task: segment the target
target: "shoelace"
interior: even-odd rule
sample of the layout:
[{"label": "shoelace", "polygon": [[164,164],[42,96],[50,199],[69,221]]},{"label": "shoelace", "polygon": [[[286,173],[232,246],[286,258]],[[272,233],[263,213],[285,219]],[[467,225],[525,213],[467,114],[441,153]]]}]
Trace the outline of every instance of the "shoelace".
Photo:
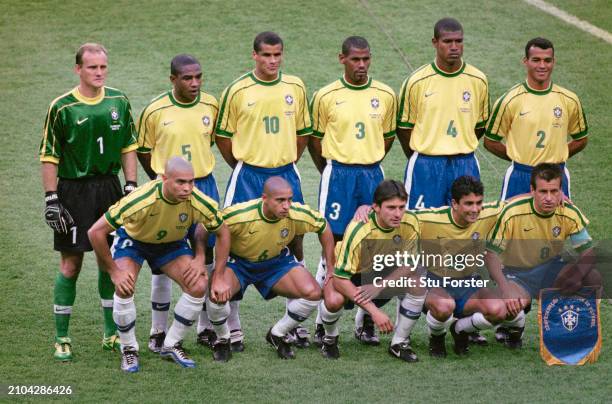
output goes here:
[{"label": "shoelace", "polygon": [[409,349],[410,347],[408,343],[406,342],[402,342],[398,344],[401,351],[402,350]]},{"label": "shoelace", "polygon": [[135,364],[137,356],[136,352],[134,351],[124,351],[124,356],[127,364],[131,366],[131,365]]}]

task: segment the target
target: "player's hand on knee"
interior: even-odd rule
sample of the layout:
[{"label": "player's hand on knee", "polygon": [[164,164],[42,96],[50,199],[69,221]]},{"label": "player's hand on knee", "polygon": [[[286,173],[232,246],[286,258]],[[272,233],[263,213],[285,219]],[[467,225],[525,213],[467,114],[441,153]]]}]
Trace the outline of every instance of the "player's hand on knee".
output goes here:
[{"label": "player's hand on knee", "polygon": [[377,327],[381,333],[388,333],[392,332],[394,328],[393,324],[387,315],[381,311],[375,313],[371,313],[372,320]]},{"label": "player's hand on knee", "polygon": [[505,298],[504,301],[507,310],[509,314],[513,317],[515,317],[523,308],[521,304],[521,300],[520,299],[510,298]]},{"label": "player's hand on knee", "polygon": [[74,221],[72,217],[65,207],[60,202],[56,192],[47,192],[45,195],[45,201],[46,205],[44,213],[46,222],[54,231],[63,234],[68,234],[70,227],[74,226]]},{"label": "player's hand on knee", "polygon": [[198,260],[192,259],[183,274],[185,284],[188,288],[192,288],[197,282],[202,273]]},{"label": "player's hand on knee", "polygon": [[229,284],[225,280],[221,278],[213,278],[211,289],[211,300],[218,304],[222,304],[228,301],[231,297],[231,288]]},{"label": "player's hand on knee", "polygon": [[581,289],[582,285],[581,279],[574,275],[567,275],[565,276],[560,276],[555,282],[553,286],[561,289],[561,293],[564,295],[570,295],[574,294]]},{"label": "player's hand on knee", "polygon": [[129,271],[123,270],[117,270],[112,272],[111,277],[116,289],[124,296],[130,296],[134,294],[134,290],[135,284],[134,276]]}]

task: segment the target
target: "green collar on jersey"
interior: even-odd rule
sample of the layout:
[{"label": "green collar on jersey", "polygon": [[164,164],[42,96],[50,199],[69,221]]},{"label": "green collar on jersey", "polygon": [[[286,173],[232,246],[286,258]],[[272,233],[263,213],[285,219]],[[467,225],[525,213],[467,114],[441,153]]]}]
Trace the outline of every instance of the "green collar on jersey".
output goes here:
[{"label": "green collar on jersey", "polygon": [[274,219],[270,219],[265,216],[263,212],[263,201],[260,201],[258,204],[258,211],[260,216],[265,222],[270,223],[276,223],[280,221],[281,220],[280,218]]},{"label": "green collar on jersey", "polygon": [[369,88],[372,82],[372,78],[368,76],[368,80],[367,83],[357,86],[359,85],[353,85],[349,83],[345,80],[344,76],[343,75],[340,79],[341,83],[347,88],[353,90],[363,90]]},{"label": "green collar on jersey", "polygon": [[375,226],[380,230],[385,233],[389,233],[393,231],[395,229],[393,228],[385,228],[379,225],[377,219],[377,217],[375,211],[372,211],[370,214],[370,218],[371,218]]},{"label": "green collar on jersey", "polygon": [[162,200],[167,203],[173,205],[177,205],[181,203],[182,202],[173,202],[169,200],[164,196],[163,191],[163,182],[160,181],[157,185],[159,195]]},{"label": "green collar on jersey", "polygon": [[543,90],[537,90],[530,87],[527,81],[523,82],[523,85],[528,92],[537,95],[545,95],[551,92],[553,84],[552,79],[548,88]]},{"label": "green collar on jersey", "polygon": [[282,73],[280,70],[278,73],[278,77],[275,79],[271,81],[264,81],[260,79],[255,75],[254,71],[251,71],[249,74],[252,80],[259,84],[266,86],[271,86],[276,84],[280,82],[282,77]]},{"label": "green collar on jersey", "polygon": [[432,67],[435,72],[440,75],[444,77],[455,77],[459,75],[464,71],[466,64],[463,60],[460,69],[455,72],[451,73],[446,72],[440,69],[436,64],[435,59],[431,64]]},{"label": "green collar on jersey", "polygon": [[555,211],[549,214],[543,214],[538,212],[535,207],[533,198],[531,198],[529,202],[533,213],[537,216],[543,218],[548,218],[552,217],[555,213]]},{"label": "green collar on jersey", "polygon": [[199,91],[197,97],[192,102],[188,103],[183,103],[179,101],[175,98],[173,94],[173,90],[168,91],[168,95],[172,103],[176,106],[182,108],[188,108],[193,106],[199,103],[201,94]]}]

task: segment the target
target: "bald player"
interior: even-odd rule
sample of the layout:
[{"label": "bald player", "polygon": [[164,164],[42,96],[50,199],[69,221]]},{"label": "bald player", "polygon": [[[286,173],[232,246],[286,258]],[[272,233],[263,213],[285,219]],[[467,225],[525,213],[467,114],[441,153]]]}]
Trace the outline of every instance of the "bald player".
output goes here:
[{"label": "bald player", "polygon": [[[186,241],[187,232],[193,223],[202,223],[207,232],[215,233],[218,239],[216,247],[217,267],[223,268],[228,255],[229,245],[229,234],[215,202],[194,187],[194,172],[191,164],[180,157],[174,157],[167,161],[161,180],[152,181],[140,187],[114,205],[93,225],[88,234],[97,257],[104,265],[109,273],[116,288],[114,299],[114,319],[119,329],[122,353],[121,369],[126,372],[135,372],[139,371],[138,346],[135,333],[136,307],[134,301],[135,286],[142,263],[146,260],[153,271],[161,271],[175,281],[184,291],[174,309],[174,320],[165,338],[160,351],[162,357],[171,359],[183,367],[195,367],[195,363],[182,348],[182,340],[201,311],[205,298],[206,282],[204,242],[203,232],[199,232],[193,251]],[[112,254],[105,241],[111,231],[116,231]]]},{"label": "bald player", "polygon": [[291,185],[281,177],[274,176],[265,181],[262,197],[229,207],[223,210],[223,217],[231,235],[230,257],[226,266],[217,266],[213,274],[207,304],[207,311],[218,338],[213,345],[213,358],[217,361],[227,361],[232,357],[229,344],[230,330],[227,323],[230,308],[229,301],[234,295],[242,295],[249,285],[254,285],[262,296],[267,300],[279,295],[289,298],[285,315],[269,329],[266,339],[275,349],[282,360],[296,358],[287,333],[309,317],[317,306],[321,297],[321,289],[311,274],[289,251],[288,245],[295,236],[311,232],[317,233],[327,262],[335,262],[333,252],[333,236],[326,221],[319,212],[293,201],[293,191]]}]

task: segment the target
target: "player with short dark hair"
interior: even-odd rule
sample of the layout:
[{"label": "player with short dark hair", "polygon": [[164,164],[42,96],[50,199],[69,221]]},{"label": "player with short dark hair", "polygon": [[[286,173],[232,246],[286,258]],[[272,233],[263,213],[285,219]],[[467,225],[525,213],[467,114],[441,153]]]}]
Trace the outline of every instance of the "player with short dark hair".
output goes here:
[{"label": "player with short dark hair", "polygon": [[[419,251],[420,230],[418,221],[415,215],[405,209],[407,195],[403,185],[400,181],[386,180],[379,184],[374,193],[373,211],[368,217],[367,222],[353,221],[348,225],[342,242],[337,245],[337,260],[335,268],[328,267],[324,289],[324,298],[319,307],[325,332],[322,342],[321,351],[324,357],[336,360],[340,355],[338,347],[339,331],[337,323],[342,313],[342,309],[348,302],[354,302],[370,314],[373,322],[381,332],[387,333],[394,329],[393,324],[389,318],[379,307],[388,302],[390,298],[376,299],[381,289],[372,289],[376,284],[375,277],[379,274],[386,279],[399,276],[417,279],[418,271],[408,266],[386,266],[379,272],[373,272],[373,258],[377,255],[406,251],[415,254]],[[418,360],[417,356],[410,346],[409,338],[411,330],[420,316],[425,298],[425,289],[418,286],[403,289],[391,294],[400,298],[399,307],[394,336],[390,343],[388,351],[394,357],[409,362],[414,362]]]},{"label": "player with short dark hair", "polygon": [[[282,73],[280,69],[283,56],[284,45],[279,36],[271,32],[261,32],[255,39],[252,57],[255,62],[254,70],[238,78],[223,91],[220,100],[220,110],[215,132],[217,145],[223,158],[233,170],[229,180],[224,200],[224,207],[261,197],[264,181],[273,176],[282,176],[292,185],[294,201],[304,203],[300,178],[296,164],[307,145],[312,129],[305,84],[298,77]],[[229,319],[230,328],[239,330],[236,338],[243,339],[238,316],[238,300],[232,303],[232,314]],[[291,249],[298,259],[303,262],[303,239],[299,236],[291,245]],[[308,334],[304,328],[302,335]]]},{"label": "player with short dark hair", "polygon": [[317,212],[304,205],[293,201],[293,191],[291,185],[281,177],[274,176],[265,181],[262,197],[226,208],[223,212],[224,220],[231,232],[231,248],[230,257],[225,268],[214,268],[207,305],[207,312],[216,332],[217,338],[213,345],[213,358],[218,361],[228,361],[231,356],[227,318],[230,310],[229,301],[234,295],[242,295],[249,285],[254,285],[262,296],[267,300],[279,295],[289,298],[286,313],[267,333],[266,339],[276,350],[281,359],[291,359],[295,357],[287,333],[308,318],[317,306],[321,297],[321,289],[306,268],[289,252],[288,245],[295,236],[307,233],[317,233],[326,259],[333,264],[333,236],[325,219]]},{"label": "player with short dark hair", "polygon": [[[183,291],[174,311],[174,321],[165,337],[160,350],[160,356],[173,360],[182,367],[191,368],[196,364],[187,354],[182,345],[183,338],[202,310],[206,290],[205,249],[203,232],[197,237],[192,249],[187,242],[186,237],[191,225],[200,223],[204,225],[206,231],[217,235],[217,267],[223,267],[229,252],[229,233],[218,210],[218,204],[194,187],[194,173],[192,165],[181,157],[172,157],[166,163],[162,179],[149,182],[115,204],[92,226],[88,233],[97,257],[106,267],[116,287],[113,316],[120,333],[122,354],[121,369],[130,373],[139,371],[138,344],[135,333],[136,311],[134,297],[137,278],[143,262],[147,261],[152,271],[161,271],[177,282]],[[105,241],[112,231],[116,232],[112,253]]]},{"label": "player with short dark hair", "polygon": [[[211,95],[201,91],[203,73],[199,62],[193,55],[179,54],[174,57],[170,64],[170,78],[172,89],[163,93],[152,100],[143,110],[138,123],[138,159],[151,179],[159,178],[164,172],[164,167],[169,158],[176,156],[182,156],[193,165],[195,178],[195,187],[218,203],[219,195],[215,178],[213,174],[215,160],[211,147],[214,142],[214,131],[218,110],[217,100]],[[152,322],[150,334],[149,349],[158,353],[166,334],[172,287],[171,281],[164,273],[153,271],[151,284]],[[198,325],[198,341],[207,344],[212,329],[204,310]],[[214,235],[210,235],[208,242],[206,256],[208,268],[212,267],[213,257]],[[193,239],[193,227],[189,237]]]},{"label": "player with short dark hair", "polygon": [[[363,204],[371,205],[374,191],[384,177],[381,161],[390,149],[395,136],[395,117],[397,113],[397,104],[395,94],[389,86],[371,78],[368,74],[371,58],[370,46],[365,38],[351,35],[343,42],[339,60],[345,69],[341,78],[315,92],[311,105],[313,124],[313,134],[310,139],[309,150],[316,167],[322,175],[319,193],[319,210],[329,222],[336,242],[340,241],[356,209]],[[371,344],[377,342],[372,322],[367,318],[355,335],[361,341]],[[314,340],[319,346],[324,332],[320,317],[317,316]],[[317,273],[317,281],[322,285],[326,271],[325,262],[321,259]]]},{"label": "player with short dark hair", "polygon": [[463,28],[456,19],[444,18],[436,23],[432,43],[436,51],[435,61],[416,70],[402,85],[399,98],[400,102],[397,123],[397,134],[408,161],[405,176],[405,183],[409,196],[408,209],[419,209],[449,205],[451,201],[450,186],[458,176],[469,175],[479,179],[480,173],[478,162],[474,154],[489,115],[488,79],[481,71],[463,61]]},{"label": "player with short dark hair", "polygon": [[[484,147],[492,153],[501,158],[512,162],[505,175],[502,190],[501,199],[506,200],[516,195],[529,192],[530,186],[529,181],[532,168],[540,163],[549,163],[560,164],[564,172],[562,184],[564,194],[569,197],[571,192],[569,171],[565,165],[568,159],[585,148],[588,141],[588,127],[585,115],[580,101],[576,94],[554,83],[552,77],[555,61],[553,44],[545,38],[535,38],[527,42],[523,60],[527,73],[526,80],[512,87],[496,101],[491,117],[487,125]],[[567,141],[568,135],[572,139]]]},{"label": "player with short dark hair", "polygon": [[[587,230],[588,220],[572,202],[563,199],[562,184],[563,179],[561,166],[555,164],[541,163],[533,168],[531,175],[531,195],[516,198],[509,202],[501,212],[488,238],[486,261],[489,270],[497,271],[503,269],[505,277],[498,285],[505,299],[507,310],[515,319],[502,323],[506,346],[513,348],[521,348],[525,319],[524,309],[531,304],[531,299],[538,298],[540,289],[555,287],[561,288],[564,293],[573,293],[585,286],[601,287],[601,276],[594,268],[594,255],[591,238]],[[574,262],[567,262],[561,256],[568,238],[578,257]]]},{"label": "player with short dark hair", "polygon": [[[54,231],[54,250],[61,252],[60,269],[55,279],[54,296],[54,310],[56,329],[54,358],[63,361],[72,361],[72,342],[68,332],[70,316],[76,295],[76,282],[82,267],[84,252],[92,249],[86,234],[88,229],[107,208],[136,187],[136,135],[129,100],[121,91],[105,86],[108,64],[107,51],[101,44],[86,43],[79,48],[75,56],[76,64],[74,70],[80,81],[77,87],[52,101],[46,117],[39,153],[46,206],[45,219]],[[104,314],[104,334],[102,345],[105,350],[115,350],[119,345],[112,313],[114,287],[108,274],[100,265],[98,287]],[[123,191],[117,174],[122,168],[126,182]]]}]

